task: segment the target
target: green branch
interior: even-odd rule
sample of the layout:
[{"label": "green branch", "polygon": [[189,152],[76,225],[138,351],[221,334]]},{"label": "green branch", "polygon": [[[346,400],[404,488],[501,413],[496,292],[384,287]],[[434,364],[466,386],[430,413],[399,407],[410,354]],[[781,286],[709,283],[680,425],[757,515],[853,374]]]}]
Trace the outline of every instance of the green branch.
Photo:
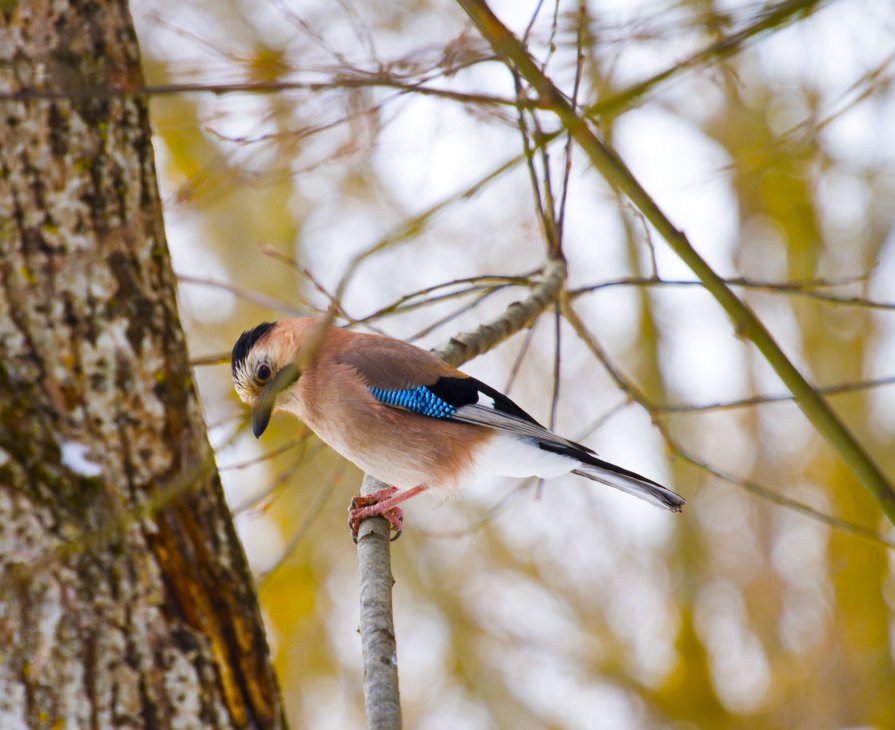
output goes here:
[{"label": "green branch", "polygon": [[702,282],[731,318],[738,334],[752,341],[781,379],[811,423],[827,440],[862,483],[877,499],[888,518],[895,524],[895,493],[882,471],[832,410],[824,399],[791,362],[756,315],[734,293],[693,247],[685,235],[675,227],[637,180],[616,152],[599,138],[566,97],[541,70],[524,45],[498,19],[483,0],[457,0],[501,59],[527,80],[539,96],[542,108],[552,111],[601,174],[626,195]]}]

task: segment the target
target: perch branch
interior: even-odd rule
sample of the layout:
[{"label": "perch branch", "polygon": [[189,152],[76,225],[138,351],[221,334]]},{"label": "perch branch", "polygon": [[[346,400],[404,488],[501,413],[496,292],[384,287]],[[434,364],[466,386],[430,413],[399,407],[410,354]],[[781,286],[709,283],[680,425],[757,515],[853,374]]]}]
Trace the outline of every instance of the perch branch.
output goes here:
[{"label": "perch branch", "polygon": [[[360,632],[362,641],[366,726],[368,730],[398,730],[401,726],[401,717],[397,665],[397,653],[392,608],[392,587],[394,580],[391,571],[388,523],[381,517],[365,520],[360,527],[357,545],[360,579]],[[455,367],[493,348],[517,332],[532,325],[539,315],[558,299],[566,277],[566,261],[553,257],[546,264],[541,278],[523,301],[511,303],[501,315],[470,332],[457,335],[434,354]],[[365,474],[360,494],[369,494],[387,486]]]}]

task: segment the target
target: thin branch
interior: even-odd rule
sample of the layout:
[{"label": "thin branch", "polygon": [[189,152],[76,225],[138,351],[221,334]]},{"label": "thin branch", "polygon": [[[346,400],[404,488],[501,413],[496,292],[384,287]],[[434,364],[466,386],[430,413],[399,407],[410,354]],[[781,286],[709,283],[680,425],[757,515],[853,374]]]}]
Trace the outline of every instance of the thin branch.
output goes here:
[{"label": "thin branch", "polygon": [[[653,406],[655,411],[662,414],[684,414],[737,409],[774,403],[789,402],[794,400],[793,394],[778,394],[776,395],[761,395],[729,401],[722,401],[706,404],[670,404]],[[895,384],[895,375],[881,378],[863,381],[857,381],[821,387],[817,388],[818,392],[827,395],[838,395],[863,391]]]},{"label": "thin branch", "polygon": [[515,359],[506,383],[502,392],[508,395],[512,388],[527,354],[534,336],[537,324],[537,320],[529,327],[522,345]]},{"label": "thin branch", "polygon": [[463,314],[474,309],[487,298],[504,288],[503,286],[484,289],[471,301],[456,309],[428,325],[405,339],[409,342],[414,342],[422,338],[427,336],[435,330],[447,324]]},{"label": "thin branch", "polygon": [[292,268],[310,283],[327,301],[330,307],[334,307],[341,317],[350,322],[356,321],[347,314],[342,306],[341,302],[337,302],[333,294],[326,289],[313,274],[308,267],[302,265],[295,258],[282,253],[269,244],[262,244],[261,249],[263,254]]},{"label": "thin branch", "polygon": [[236,286],[236,285],[210,278],[181,274],[176,274],[177,280],[182,283],[220,289],[231,293],[239,298],[265,308],[271,309],[292,316],[307,316],[310,311],[321,312],[305,300],[301,300],[305,308],[300,308],[272,297]]},{"label": "thin branch", "polygon": [[511,501],[525,492],[535,479],[528,479],[516,485],[506,494],[493,504],[479,517],[469,524],[457,529],[449,530],[419,530],[419,532],[427,537],[439,539],[455,539],[468,536],[491,523],[498,514],[509,505]]},{"label": "thin branch", "polygon": [[[427,304],[460,295],[465,295],[470,293],[495,284],[502,284],[531,287],[533,285],[532,276],[538,272],[536,270],[520,276],[486,275],[456,279],[430,286],[402,296],[391,304],[381,308],[370,314],[357,320],[355,324],[363,324],[387,316],[394,314],[407,312]],[[467,288],[436,297],[431,297],[434,293],[446,288],[462,285]],[[420,297],[429,297],[421,303],[406,304]]]},{"label": "thin branch", "polygon": [[544,0],[538,0],[537,4],[530,18],[523,35],[523,42],[527,43],[532,30],[543,6]]},{"label": "thin branch", "polygon": [[[587,12],[586,0],[579,0],[578,19],[578,25],[576,37],[576,69],[571,100],[573,107],[577,107],[581,81],[582,80],[585,58],[583,50],[584,28]],[[572,135],[568,133],[563,152],[563,176],[558,221],[559,241],[561,245],[564,230],[565,216],[570,177],[571,169],[573,140]]]},{"label": "thin branch", "polygon": [[630,86],[615,94],[603,98],[586,108],[585,115],[590,117],[614,113],[630,108],[656,87],[693,68],[703,68],[715,61],[721,60],[739,52],[746,43],[766,31],[779,29],[801,18],[806,17],[819,8],[827,0],[786,0],[768,9],[762,9],[754,21],[740,30],[713,43],[701,50],[643,81]]},{"label": "thin branch", "polygon": [[[403,93],[413,93],[460,102],[466,104],[513,107],[517,105],[517,100],[485,94],[465,93],[425,86],[418,82],[405,82],[389,75],[365,75],[360,77],[337,77],[328,81],[264,81],[213,83],[178,83],[147,85],[111,85],[77,88],[24,88],[14,91],[0,92],[0,101],[63,100],[109,99],[127,96],[153,97],[201,93],[209,93],[219,96],[243,93],[257,93],[266,94],[290,91],[320,92],[344,89],[379,87],[396,89]],[[525,102],[532,107],[536,102]]]},{"label": "thin branch", "polygon": [[321,480],[320,485],[309,504],[307,510],[297,530],[292,534],[288,543],[283,551],[274,564],[262,573],[257,580],[259,590],[266,586],[272,578],[295,552],[304,539],[319,516],[328,500],[332,494],[334,485],[340,480],[345,467],[339,467],[335,476]]},{"label": "thin branch", "polygon": [[[504,289],[510,285],[504,284],[496,286],[481,284],[477,284],[430,297],[398,306],[390,305],[353,323],[370,327],[372,322],[383,318],[406,314],[422,308],[455,300],[474,295],[480,296]],[[421,337],[418,333],[415,337]]]},{"label": "thin branch", "polygon": [[534,159],[534,151],[530,141],[531,136],[528,127],[523,102],[525,98],[525,90],[522,85],[521,79],[518,74],[514,72],[513,77],[516,96],[520,103],[517,109],[517,123],[523,146],[523,152],[536,205],[537,216],[545,235],[549,235],[549,230],[547,224],[547,218],[538,180]]},{"label": "thin branch", "polygon": [[551,431],[555,430],[560,394],[561,370],[561,352],[562,316],[560,304],[555,304],[554,321],[554,357],[553,361],[551,405],[548,426]]},{"label": "thin branch", "polygon": [[584,428],[580,433],[575,436],[575,441],[582,443],[594,433],[601,428],[613,418],[620,413],[632,403],[632,399],[626,396],[622,400],[599,416]]},{"label": "thin branch", "polygon": [[214,353],[204,356],[200,356],[190,359],[189,363],[191,367],[208,366],[215,366],[225,364],[229,364],[231,359],[231,353],[227,352],[222,352],[218,353]]},{"label": "thin branch", "polygon": [[600,362],[622,391],[644,408],[651,417],[654,424],[673,453],[694,465],[724,480],[741,487],[749,492],[776,504],[796,511],[835,528],[871,541],[889,548],[895,547],[895,540],[871,529],[822,512],[749,480],[739,479],[711,466],[688,453],[671,434],[667,424],[657,417],[656,410],[644,393],[618,369],[612,363],[607,354],[587,327],[570,305],[566,298],[562,302],[564,316],[585,345]]},{"label": "thin branch", "polygon": [[273,459],[304,443],[309,434],[307,428],[302,428],[298,437],[289,441],[282,446],[267,452],[258,457],[243,461],[218,467],[219,472],[243,470],[250,467]]},{"label": "thin branch", "polygon": [[[842,286],[864,278],[863,274],[859,277],[849,277],[841,281],[818,279],[802,281],[775,282],[750,280],[742,277],[726,278],[721,279],[727,286],[754,290],[774,294],[814,299],[831,305],[842,306],[851,306],[883,311],[895,311],[895,302],[878,301],[864,297],[829,293],[817,290],[818,288]],[[637,287],[693,287],[706,288],[704,282],[697,280],[674,280],[651,277],[627,277],[584,286],[569,291],[569,297],[574,298],[604,289],[632,286]]]},{"label": "thin branch", "polygon": [[739,478],[710,465],[687,452],[675,440],[670,440],[669,444],[679,458],[715,477],[739,487],[765,500],[784,507],[843,532],[856,536],[888,549],[895,549],[895,538],[883,534],[874,530],[828,514],[750,480]]},{"label": "thin branch", "polygon": [[516,166],[521,157],[516,156],[499,165],[467,187],[441,200],[410,220],[405,222],[396,230],[375,242],[357,254],[350,260],[336,289],[334,296],[335,301],[342,301],[345,292],[356,270],[364,261],[383,250],[412,239],[419,234],[421,230],[445,210],[455,203],[471,198],[492,182]]},{"label": "thin branch", "polygon": [[[323,450],[323,443],[318,441],[314,448],[309,449],[306,438],[301,452],[291,459],[289,464],[259,493],[250,495],[231,507],[232,515],[240,515],[246,513],[262,513],[267,510],[279,495],[300,466],[304,466]],[[266,504],[261,504],[270,499]]]}]

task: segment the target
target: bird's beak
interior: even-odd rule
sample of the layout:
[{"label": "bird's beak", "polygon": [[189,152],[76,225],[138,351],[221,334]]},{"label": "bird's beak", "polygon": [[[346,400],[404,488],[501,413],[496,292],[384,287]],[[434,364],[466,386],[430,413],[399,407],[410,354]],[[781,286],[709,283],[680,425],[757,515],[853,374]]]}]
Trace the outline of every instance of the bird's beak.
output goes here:
[{"label": "bird's beak", "polygon": [[256,438],[260,437],[267,428],[275,403],[277,396],[296,381],[300,374],[298,366],[294,363],[290,363],[282,368],[276,375],[265,387],[257,404],[252,408],[251,415],[253,433]]}]

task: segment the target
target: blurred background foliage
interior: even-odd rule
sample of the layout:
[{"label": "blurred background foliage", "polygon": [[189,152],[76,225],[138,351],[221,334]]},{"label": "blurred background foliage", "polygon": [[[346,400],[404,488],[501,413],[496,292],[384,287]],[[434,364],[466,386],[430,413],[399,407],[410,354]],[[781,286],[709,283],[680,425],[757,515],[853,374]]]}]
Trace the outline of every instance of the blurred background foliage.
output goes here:
[{"label": "blurred background foliage", "polygon": [[[469,372],[509,392],[525,409],[615,461],[668,483],[690,500],[680,517],[572,477],[537,486],[506,481],[471,486],[463,503],[441,505],[425,495],[409,504],[406,534],[394,545],[397,632],[405,723],[410,728],[895,728],[893,533],[871,498],[791,402],[771,369],[734,331],[717,305],[634,211],[573,150],[563,233],[574,307],[616,368],[644,395],[648,409],[620,387],[567,323],[547,312],[534,328],[466,366]],[[258,322],[326,309],[342,282],[341,313],[357,325],[435,347],[522,297],[546,254],[518,124],[514,98],[513,80],[453,3],[442,0],[397,3],[148,0],[133,5],[144,57],[167,226],[195,370],[231,506],[254,569],[292,727],[353,728],[362,726],[356,563],[344,512],[361,476],[288,417],[277,417],[260,443],[252,438],[230,382],[227,354],[238,333]],[[889,0],[764,3],[729,0],[544,2],[504,0],[492,6],[570,95],[580,67],[579,102],[602,105],[594,119],[654,197],[719,273],[731,280],[814,384],[839,388],[830,401],[887,473],[895,476],[893,358],[895,171],[895,8]],[[562,189],[563,138],[549,146],[552,185]],[[799,506],[869,529],[869,539],[832,525]],[[357,255],[377,246],[345,283],[342,278]],[[537,114],[543,133],[558,129],[550,114]]]}]

